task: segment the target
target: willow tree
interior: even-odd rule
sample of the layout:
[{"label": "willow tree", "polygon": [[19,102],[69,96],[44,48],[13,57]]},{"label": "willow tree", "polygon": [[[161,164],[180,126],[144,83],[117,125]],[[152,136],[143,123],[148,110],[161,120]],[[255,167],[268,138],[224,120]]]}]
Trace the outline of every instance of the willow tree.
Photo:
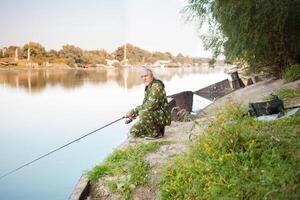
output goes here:
[{"label": "willow tree", "polygon": [[200,27],[204,24],[207,24],[209,28],[208,34],[202,36],[206,48],[214,51],[214,58],[221,54],[225,55],[227,61],[233,63],[245,63],[251,71],[259,71],[267,69],[267,71],[280,75],[282,71],[289,64],[300,63],[300,0],[294,0],[225,0],[188,0],[187,5],[183,11],[186,15],[188,21],[193,20],[199,23]]}]

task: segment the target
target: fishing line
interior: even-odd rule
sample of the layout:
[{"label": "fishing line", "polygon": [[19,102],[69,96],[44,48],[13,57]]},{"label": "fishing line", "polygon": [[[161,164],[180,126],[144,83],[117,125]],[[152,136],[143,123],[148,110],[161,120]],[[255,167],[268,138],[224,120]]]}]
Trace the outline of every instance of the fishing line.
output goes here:
[{"label": "fishing line", "polygon": [[120,118],[101,127],[82,136],[68,143],[53,150],[31,161],[25,164],[24,164],[17,168],[8,172],[1,176],[0,175],[0,180],[9,175],[16,172],[25,167],[47,156],[68,146],[75,142],[76,142],[98,131],[119,121],[125,118],[124,116]]}]

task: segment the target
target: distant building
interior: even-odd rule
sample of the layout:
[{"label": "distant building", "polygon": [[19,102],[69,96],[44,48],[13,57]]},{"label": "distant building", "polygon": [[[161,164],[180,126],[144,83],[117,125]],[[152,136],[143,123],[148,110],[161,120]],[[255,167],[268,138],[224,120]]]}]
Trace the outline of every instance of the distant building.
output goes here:
[{"label": "distant building", "polygon": [[160,67],[165,67],[165,65],[170,63],[172,61],[170,60],[157,60],[153,65],[153,66]]},{"label": "distant building", "polygon": [[112,66],[117,63],[119,64],[119,61],[115,59],[106,59],[107,65]]}]

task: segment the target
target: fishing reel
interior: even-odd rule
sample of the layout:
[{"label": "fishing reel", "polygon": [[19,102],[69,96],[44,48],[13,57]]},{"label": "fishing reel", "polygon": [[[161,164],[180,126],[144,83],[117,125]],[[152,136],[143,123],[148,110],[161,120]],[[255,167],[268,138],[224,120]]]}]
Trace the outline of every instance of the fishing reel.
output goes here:
[{"label": "fishing reel", "polygon": [[134,120],[132,118],[128,118],[127,120],[126,118],[125,124],[128,124],[132,122]]}]

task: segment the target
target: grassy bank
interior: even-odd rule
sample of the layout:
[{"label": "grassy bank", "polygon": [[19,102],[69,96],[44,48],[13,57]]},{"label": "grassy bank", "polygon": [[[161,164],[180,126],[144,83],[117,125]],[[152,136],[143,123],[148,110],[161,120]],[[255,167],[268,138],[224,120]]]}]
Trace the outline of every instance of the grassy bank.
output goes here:
[{"label": "grassy bank", "polygon": [[109,188],[110,192],[115,193],[121,196],[121,199],[131,199],[133,190],[138,187],[147,185],[149,181],[150,177],[149,175],[150,165],[144,160],[144,156],[149,153],[154,152],[162,145],[170,143],[168,142],[153,142],[145,144],[141,143],[135,146],[130,146],[124,149],[117,149],[100,164],[96,166],[85,174],[92,183],[96,183],[99,179],[105,176],[114,177],[109,180],[104,180],[104,184]]},{"label": "grassy bank", "polygon": [[290,117],[281,119],[271,122],[261,122],[244,115],[247,109],[237,103],[227,103],[222,110],[217,112],[214,121],[212,121],[205,133],[199,137],[187,155],[176,157],[168,166],[164,168],[160,184],[161,196],[162,199],[293,199],[300,198],[300,114]]},{"label": "grassy bank", "polygon": [[[300,88],[296,88],[298,89],[282,89],[278,90],[275,94],[276,95],[281,99],[284,100],[296,97],[300,97]],[[272,98],[271,94],[270,96],[268,96],[263,100],[268,100],[272,99]]]},{"label": "grassy bank", "polygon": [[[185,148],[173,148],[177,145],[183,145],[182,141],[177,141],[180,135],[185,134],[186,128],[178,127],[184,124],[179,123],[167,131],[166,139],[171,139],[172,145],[165,142],[142,143],[119,150],[115,150],[107,159],[86,173],[93,185],[92,198],[117,199],[149,199],[154,198],[167,199],[204,199],[208,200],[221,199],[225,200],[230,199],[300,199],[300,113],[287,117],[268,122],[258,121],[247,115],[247,108],[242,105],[246,104],[231,101],[226,103],[219,108],[213,116],[213,121],[201,119],[196,123],[208,128],[200,128],[195,130],[204,130],[204,134],[196,134],[189,150]],[[275,92],[279,97],[288,101],[293,99],[299,103],[299,85],[292,85],[297,89],[282,89]],[[153,165],[157,161],[148,158],[150,152],[152,159],[164,159],[159,165]],[[186,127],[194,127],[191,121]],[[167,145],[160,149],[160,145]]]}]

